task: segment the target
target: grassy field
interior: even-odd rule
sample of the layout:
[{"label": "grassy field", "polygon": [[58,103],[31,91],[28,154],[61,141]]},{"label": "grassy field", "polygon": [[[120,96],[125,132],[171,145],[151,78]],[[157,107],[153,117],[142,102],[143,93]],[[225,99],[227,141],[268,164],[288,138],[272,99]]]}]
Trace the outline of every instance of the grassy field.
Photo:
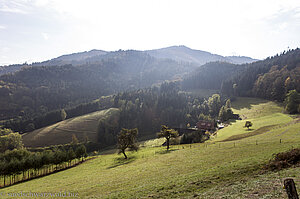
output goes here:
[{"label": "grassy field", "polygon": [[[218,131],[216,137],[212,141],[216,142],[220,141],[224,141],[231,140],[239,138],[243,138],[246,134],[251,135],[251,134],[255,135],[268,132],[274,129],[279,128],[283,126],[288,125],[293,123],[293,118],[288,115],[283,113],[283,107],[276,103],[264,100],[253,98],[239,98],[238,100],[232,103],[233,112],[239,114],[243,120],[232,121],[231,124],[227,127]],[[245,121],[250,121],[254,124],[249,130],[242,127],[245,125]]]},{"label": "grassy field", "polygon": [[[282,108],[276,104],[255,99],[246,99],[241,98],[232,106],[254,124],[250,132],[242,127],[245,120],[238,121],[218,132],[216,137],[209,142],[199,144],[171,146],[171,150],[167,153],[165,148],[159,146],[163,140],[155,140],[144,142],[139,152],[129,152],[129,159],[125,161],[121,155],[114,154],[100,155],[95,159],[71,169],[65,171],[0,190],[3,198],[8,198],[7,193],[46,193],[69,193],[78,194],[79,198],[287,198],[282,186],[283,179],[287,177],[293,177],[299,190],[300,186],[300,168],[292,168],[283,170],[279,172],[266,172],[261,167],[270,160],[273,154],[291,149],[293,147],[300,147],[300,126],[299,119],[294,119],[282,113]],[[240,139],[229,140],[233,136],[240,136]],[[243,134],[260,131],[243,137]]]},{"label": "grassy field", "polygon": [[97,134],[98,120],[110,114],[116,110],[115,108],[109,109],[95,112],[81,116],[62,121],[50,126],[44,128],[38,129],[32,132],[22,135],[24,145],[28,147],[36,147],[53,145],[69,143],[72,141],[72,135],[74,134],[80,140],[84,140],[84,135],[88,136],[89,140],[96,140]]},{"label": "grassy field", "polygon": [[255,98],[237,98],[237,100],[232,103],[232,106],[234,113],[239,114],[244,119],[258,118],[264,116],[268,116],[275,113],[282,113],[283,109],[282,104],[277,103],[261,99]]}]

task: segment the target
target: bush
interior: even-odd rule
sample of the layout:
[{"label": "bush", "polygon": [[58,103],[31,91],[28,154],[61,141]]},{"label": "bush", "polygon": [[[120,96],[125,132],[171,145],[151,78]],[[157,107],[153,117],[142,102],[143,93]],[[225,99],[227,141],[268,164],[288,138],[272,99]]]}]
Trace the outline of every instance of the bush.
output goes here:
[{"label": "bush", "polygon": [[200,131],[194,131],[196,132],[187,133],[182,135],[181,137],[180,144],[187,144],[196,143],[200,143],[204,142],[209,139],[209,134],[204,133]]},{"label": "bush", "polygon": [[294,165],[298,165],[300,162],[300,148],[296,148],[286,152],[282,152],[274,155],[274,157],[265,167],[265,169],[274,170],[281,170],[281,169],[290,167]]}]

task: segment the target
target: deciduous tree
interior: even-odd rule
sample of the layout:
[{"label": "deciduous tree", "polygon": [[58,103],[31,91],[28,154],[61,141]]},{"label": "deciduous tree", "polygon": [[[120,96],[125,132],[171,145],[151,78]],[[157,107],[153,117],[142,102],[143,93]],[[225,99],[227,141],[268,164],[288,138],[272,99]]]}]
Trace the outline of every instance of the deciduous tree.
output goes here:
[{"label": "deciduous tree", "polygon": [[246,121],[245,124],[244,128],[248,128],[249,131],[249,128],[253,125],[251,121]]},{"label": "deciduous tree", "polygon": [[137,128],[133,129],[128,129],[122,128],[118,135],[117,139],[118,141],[118,145],[119,153],[121,153],[124,155],[125,159],[127,159],[127,155],[126,155],[125,151],[128,147],[128,149],[137,151],[138,149],[137,143],[136,142],[136,138],[138,134],[138,130]]},{"label": "deciduous tree", "polygon": [[159,138],[163,137],[166,138],[167,150],[169,150],[170,137],[171,138],[179,137],[178,136],[178,132],[164,125],[161,126],[161,130],[158,134],[157,132],[157,137]]}]

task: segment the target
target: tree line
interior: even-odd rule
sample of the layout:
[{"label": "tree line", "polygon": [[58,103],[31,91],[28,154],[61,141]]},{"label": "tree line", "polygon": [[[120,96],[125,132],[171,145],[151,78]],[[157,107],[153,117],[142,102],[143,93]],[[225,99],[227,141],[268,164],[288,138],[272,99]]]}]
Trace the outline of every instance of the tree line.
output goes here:
[{"label": "tree line", "polygon": [[31,179],[40,176],[46,175],[53,172],[70,167],[75,164],[77,158],[77,164],[81,158],[81,162],[87,155],[85,145],[80,145],[61,150],[57,149],[53,150],[46,150],[42,152],[30,152],[23,148],[21,149],[8,150],[4,153],[0,153],[0,175],[3,182],[3,186],[11,185],[21,180],[22,181]]},{"label": "tree line", "polygon": [[71,166],[76,162],[73,160],[77,159],[83,161],[83,157],[87,157],[87,153],[86,148],[83,144],[75,143],[68,145],[57,147],[55,147],[51,150],[46,150],[44,149],[40,152],[31,152],[23,147],[21,135],[12,131],[11,129],[0,128],[0,176],[3,180],[3,186],[7,185],[7,177],[9,180],[9,185],[13,184],[21,180],[27,180],[38,176],[45,175],[52,172],[57,171],[62,168],[66,168]]}]

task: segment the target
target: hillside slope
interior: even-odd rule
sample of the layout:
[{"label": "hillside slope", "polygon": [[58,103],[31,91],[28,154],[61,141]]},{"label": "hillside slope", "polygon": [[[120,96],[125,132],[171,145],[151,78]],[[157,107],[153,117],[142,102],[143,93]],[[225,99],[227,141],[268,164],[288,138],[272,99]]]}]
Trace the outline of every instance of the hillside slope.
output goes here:
[{"label": "hillside slope", "polygon": [[92,57],[99,57],[99,58],[103,55],[107,54],[108,52],[101,50],[93,50],[89,51],[81,52],[71,54],[63,55],[56,58],[39,63],[35,63],[32,65],[36,66],[40,66],[67,65],[67,64],[78,65],[87,64],[87,60]]},{"label": "hillside slope", "polygon": [[43,147],[52,145],[65,144],[72,142],[72,136],[73,134],[77,137],[79,141],[83,141],[86,135],[90,141],[95,142],[97,141],[97,131],[99,120],[106,117],[110,117],[118,111],[115,107],[110,109],[95,112],[85,115],[65,120],[44,128],[38,129],[32,132],[24,134],[22,137],[24,145],[27,147]]},{"label": "hillside slope", "polygon": [[224,62],[215,62],[206,64],[199,68],[188,76],[186,76],[182,82],[183,87],[186,89],[220,89],[222,94],[229,96],[256,97],[276,101],[283,102],[286,95],[290,90],[296,90],[300,93],[300,48],[287,51],[264,60],[246,64],[237,65]]},{"label": "hillside slope", "polygon": [[[240,111],[246,110],[245,117],[256,114],[257,108],[252,109],[252,104],[260,105],[261,114],[251,118],[257,120],[261,117],[270,116],[270,119],[265,119],[265,126],[271,125],[273,114],[286,118],[285,123],[267,132],[235,141],[205,143],[188,145],[172,146],[170,152],[166,152],[165,147],[142,147],[138,153],[129,153],[129,158],[126,162],[123,157],[116,154],[106,155],[101,155],[97,158],[72,169],[3,189],[3,194],[25,192],[37,193],[46,192],[57,193],[62,192],[78,193],[79,198],[178,198],[229,198],[285,198],[286,194],[282,188],[282,180],[291,175],[296,181],[296,186],[300,187],[300,167],[288,169],[279,172],[261,172],[261,167],[272,158],[272,154],[288,150],[292,147],[300,147],[300,123],[279,111],[282,107],[255,100],[248,103],[244,102],[239,104]],[[241,131],[247,133],[245,129],[233,128],[236,124],[232,123],[232,135]],[[270,111],[275,106],[278,111]]]},{"label": "hillside slope", "polygon": [[13,74],[4,75],[0,77],[0,97],[1,101],[0,112],[0,120],[8,119],[16,117],[23,111],[30,115],[38,114],[46,110],[46,112],[91,101],[99,97],[127,90],[131,90],[148,87],[162,82],[166,80],[173,80],[181,77],[190,71],[194,70],[197,66],[193,64],[185,63],[181,63],[171,60],[162,60],[156,59],[143,52],[133,51],[117,51],[106,55],[100,60],[97,59],[91,64],[76,66],[72,65],[54,66],[31,66],[23,69]]}]

